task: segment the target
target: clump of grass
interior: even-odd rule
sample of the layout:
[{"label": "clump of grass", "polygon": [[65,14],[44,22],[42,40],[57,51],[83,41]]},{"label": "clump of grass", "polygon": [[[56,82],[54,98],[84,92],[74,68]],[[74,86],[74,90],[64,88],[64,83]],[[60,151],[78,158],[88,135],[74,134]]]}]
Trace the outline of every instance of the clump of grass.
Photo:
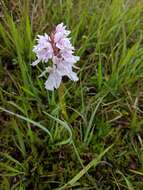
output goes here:
[{"label": "clump of grass", "polygon": [[[63,1],[41,0],[39,1],[1,1],[0,34],[0,78],[1,82],[0,91],[0,98],[1,102],[0,109],[1,134],[0,139],[1,143],[0,164],[1,171],[0,178],[1,182],[0,189],[4,190],[35,189],[41,190],[48,189],[127,189],[131,190],[136,189],[142,190],[143,186],[143,138],[142,128],[143,122],[142,117],[143,109],[142,105],[143,101],[143,62],[142,46],[143,40],[142,25],[143,11],[143,4],[142,0],[134,1],[115,0],[111,1],[107,0],[92,0],[88,1],[84,0],[67,0]],[[78,74],[81,80],[77,83],[71,83],[71,81],[64,81],[64,92],[60,101],[58,91],[48,92],[44,89],[43,80],[38,78],[40,70],[34,69],[30,65],[34,58],[32,50],[36,35],[51,31],[52,27],[63,21],[72,31],[71,37],[78,54],[81,58],[78,66],[80,67]],[[67,117],[66,118],[63,109],[67,111]]]}]

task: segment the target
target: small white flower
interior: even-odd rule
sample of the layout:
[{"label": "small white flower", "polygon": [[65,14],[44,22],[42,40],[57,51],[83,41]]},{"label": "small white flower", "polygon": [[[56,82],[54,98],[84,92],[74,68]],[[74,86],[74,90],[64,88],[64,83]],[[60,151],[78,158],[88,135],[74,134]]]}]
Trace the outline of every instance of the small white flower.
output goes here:
[{"label": "small white flower", "polygon": [[76,81],[78,81],[78,78],[76,73],[75,72],[74,73],[72,69],[73,63],[67,62],[64,60],[60,58],[54,57],[53,62],[56,66],[57,70],[58,70],[60,75],[63,76],[68,76],[71,80]]},{"label": "small white flower", "polygon": [[45,83],[45,88],[48,90],[54,91],[53,90],[58,88],[60,85],[62,79],[62,75],[59,73],[58,69],[56,69],[55,65],[52,70],[51,70],[48,78],[46,82]]},{"label": "small white flower", "polygon": [[37,65],[40,61],[44,62],[48,62],[48,60],[52,58],[53,54],[53,50],[51,44],[49,40],[51,39],[49,37],[46,33],[44,36],[38,35],[38,40],[37,38],[38,43],[35,47],[34,45],[33,52],[37,53],[36,54],[38,59],[32,63],[32,67],[33,66]]},{"label": "small white flower", "polygon": [[60,33],[64,36],[67,37],[71,32],[68,30],[66,30],[66,25],[65,27],[63,23],[60,23],[62,24],[58,24],[56,27],[56,31],[55,29],[56,34],[59,33]]},{"label": "small white flower", "polygon": [[57,67],[60,72],[62,75],[63,76],[68,76],[71,80],[75,81],[79,81],[78,80],[77,74],[72,70],[72,65],[66,63],[66,62],[62,62],[58,64]]},{"label": "small white flower", "polygon": [[53,67],[49,69],[49,67],[43,72],[42,73],[39,77],[43,76],[47,73],[49,73],[49,75],[48,79],[45,83],[45,88],[48,90],[52,90],[57,89],[60,85],[63,76],[68,76],[71,80],[75,81],[79,80],[78,79],[77,75],[72,69],[77,61],[79,61],[79,57],[73,55],[74,51],[74,47],[72,45],[68,36],[70,33],[70,31],[66,30],[66,26],[64,26],[62,22],[61,24],[57,25],[55,29],[56,30],[53,30],[49,36],[46,34],[42,36],[43,35],[38,35],[38,39],[37,40],[38,44],[33,48],[33,52],[35,52],[37,57],[37,60],[32,63],[33,66],[37,65],[41,61],[46,63],[51,59],[53,63]]}]

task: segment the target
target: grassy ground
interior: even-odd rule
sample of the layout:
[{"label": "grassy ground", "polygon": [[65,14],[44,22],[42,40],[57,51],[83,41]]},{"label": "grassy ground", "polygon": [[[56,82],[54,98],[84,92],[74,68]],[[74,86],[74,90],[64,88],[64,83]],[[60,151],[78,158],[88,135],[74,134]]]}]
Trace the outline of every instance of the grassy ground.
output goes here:
[{"label": "grassy ground", "polygon": [[[33,0],[29,1],[15,0],[0,0],[0,119],[0,169],[1,190],[31,190],[66,189],[87,190],[91,189],[100,190],[143,190],[143,184],[143,67],[143,0]],[[37,34],[49,33],[53,27],[63,21],[72,31],[72,41],[76,49],[76,54],[80,56],[78,75],[80,79],[78,83],[65,79],[60,89],[53,92],[49,92],[44,89],[44,79],[38,77],[41,67],[34,68],[30,65],[35,58],[32,49]]]}]

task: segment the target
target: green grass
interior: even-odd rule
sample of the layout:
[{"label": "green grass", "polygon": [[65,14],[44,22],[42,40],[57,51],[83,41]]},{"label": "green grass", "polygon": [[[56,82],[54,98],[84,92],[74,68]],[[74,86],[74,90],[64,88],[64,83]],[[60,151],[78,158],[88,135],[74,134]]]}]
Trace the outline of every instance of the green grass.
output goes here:
[{"label": "green grass", "polygon": [[[31,190],[66,189],[87,190],[91,189],[100,190],[143,190],[143,21],[143,0],[137,0],[37,0],[25,1],[19,0],[1,0],[0,25],[0,130],[0,174],[0,190]],[[76,48],[76,54],[80,56],[80,60],[77,65],[80,69],[78,71],[79,80],[76,84],[69,80],[65,80],[59,90],[52,92],[46,91],[44,87],[44,79],[38,77],[42,68],[40,65],[34,68],[30,65],[36,56],[32,53],[32,48],[35,43],[36,35],[50,32],[54,26],[63,21],[72,32],[71,36],[73,44]]]}]

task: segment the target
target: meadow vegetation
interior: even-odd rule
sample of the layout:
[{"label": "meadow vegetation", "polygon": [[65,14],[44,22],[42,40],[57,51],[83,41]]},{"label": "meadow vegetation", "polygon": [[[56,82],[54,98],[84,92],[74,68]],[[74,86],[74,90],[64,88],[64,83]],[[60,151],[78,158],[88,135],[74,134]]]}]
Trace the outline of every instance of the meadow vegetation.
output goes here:
[{"label": "meadow vegetation", "polygon": [[[143,190],[143,0],[29,0],[0,0],[0,172],[0,190],[46,190],[55,189],[60,190],[64,189],[87,190],[91,189],[100,190]],[[80,61],[75,65],[80,68],[77,71],[80,80],[76,83],[65,78],[59,90],[51,92],[44,88],[44,78],[38,78],[44,65],[40,64],[34,68],[30,65],[35,58],[32,50],[37,34],[49,33],[53,27],[62,22],[68,26],[66,27],[72,31],[71,36],[72,42],[76,48],[76,54],[80,57]]]}]

